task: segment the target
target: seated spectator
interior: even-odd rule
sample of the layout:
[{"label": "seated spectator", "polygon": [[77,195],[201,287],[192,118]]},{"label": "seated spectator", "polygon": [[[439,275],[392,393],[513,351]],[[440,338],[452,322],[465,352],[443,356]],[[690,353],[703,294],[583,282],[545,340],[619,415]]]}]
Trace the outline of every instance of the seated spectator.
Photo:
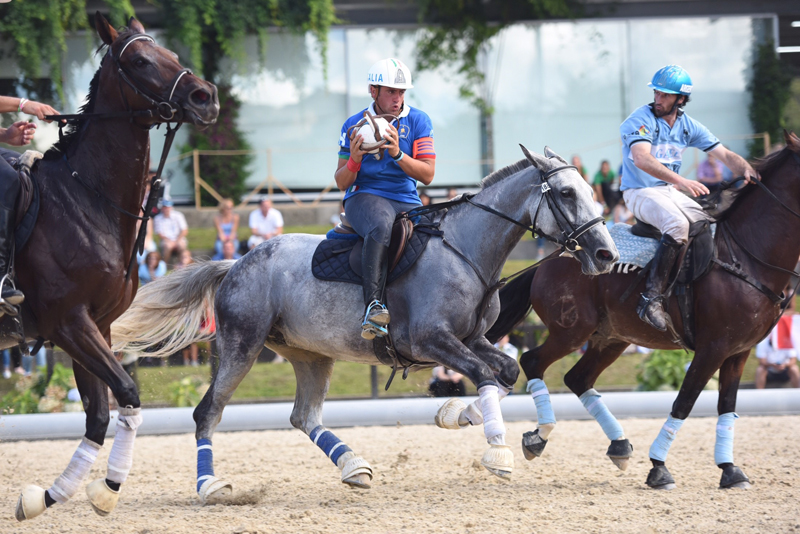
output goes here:
[{"label": "seated spectator", "polygon": [[697,171],[697,180],[706,186],[711,193],[719,189],[721,183],[724,181],[725,167],[723,163],[717,159],[713,153],[709,152],[706,160],[699,164]]},{"label": "seated spectator", "polygon": [[419,196],[421,203],[423,206],[427,206],[431,204],[431,197],[424,192],[419,192]]},{"label": "seated spectator", "polygon": [[621,198],[619,187],[619,182],[608,161],[603,159],[599,171],[595,174],[593,182],[593,187],[597,196],[597,200],[604,205],[603,215],[607,215],[612,213],[614,208]]},{"label": "seated spectator", "polygon": [[429,392],[433,397],[466,396],[466,388],[463,382],[463,376],[457,372],[447,369],[442,366],[436,366],[432,372],[432,378],[429,384]]},{"label": "seated spectator", "polygon": [[613,223],[619,223],[632,224],[634,217],[631,211],[627,209],[624,199],[620,198],[614,209],[613,214]]},{"label": "seated spectator", "polygon": [[223,248],[221,253],[215,255],[212,259],[216,261],[223,260],[237,260],[241,258],[241,255],[237,251],[232,241],[228,241],[224,243]]},{"label": "seated spectator", "polygon": [[217,233],[214,250],[219,256],[222,252],[223,243],[231,240],[234,244],[234,248],[238,250],[239,246],[237,235],[239,224],[239,215],[233,212],[234,202],[229,199],[224,199],[219,206],[219,212],[214,218],[214,222]]},{"label": "seated spectator", "polygon": [[800,387],[800,368],[798,368],[796,347],[800,346],[800,316],[793,314],[788,309],[768,336],[756,346],[756,356],[759,362],[755,377],[756,388],[761,389],[765,388],[768,382],[776,382],[780,383],[790,381],[792,387],[796,388]]},{"label": "seated spectator", "polygon": [[571,164],[576,167],[581,175],[587,183],[591,183],[587,169],[583,166],[581,158],[579,155],[573,155],[571,160]]},{"label": "seated spectator", "polygon": [[154,231],[159,236],[161,252],[164,261],[169,263],[173,253],[179,257],[183,250],[187,250],[187,243],[186,236],[188,233],[188,227],[184,215],[178,211],[174,210],[172,200],[163,200],[161,212],[154,219]]},{"label": "seated spectator", "polygon": [[458,196],[458,192],[456,188],[449,188],[447,191],[447,199],[445,200],[451,200]]},{"label": "seated spectator", "polygon": [[144,262],[140,265],[138,270],[139,280],[142,285],[146,284],[165,275],[167,271],[167,265],[161,258],[160,254],[157,251],[148,253]]},{"label": "seated spectator", "polygon": [[517,347],[510,343],[510,336],[505,334],[495,345],[495,347],[502,351],[510,357],[516,361],[519,354],[519,351]]},{"label": "seated spectator", "polygon": [[272,208],[272,202],[268,199],[263,199],[260,204],[259,209],[254,210],[249,217],[249,225],[252,234],[248,241],[248,249],[252,249],[267,240],[278,235],[282,234],[284,223],[282,216],[277,209]]},{"label": "seated spectator", "polygon": [[178,270],[183,268],[195,262],[194,261],[191,251],[187,249],[182,252],[177,263],[176,263],[173,270]]}]

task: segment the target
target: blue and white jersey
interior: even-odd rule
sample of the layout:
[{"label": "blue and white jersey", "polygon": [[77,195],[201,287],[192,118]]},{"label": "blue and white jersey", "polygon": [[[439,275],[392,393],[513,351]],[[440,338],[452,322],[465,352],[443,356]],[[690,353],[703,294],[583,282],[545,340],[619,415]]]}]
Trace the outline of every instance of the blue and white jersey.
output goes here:
[{"label": "blue and white jersey", "polygon": [[[376,159],[377,154],[365,154],[354,184],[347,190],[344,200],[356,194],[365,192],[400,202],[420,204],[416,180],[408,176],[386,152],[381,160]],[[433,143],[433,130],[431,121],[427,114],[405,103],[396,126],[398,132],[401,151],[415,159],[436,159]],[[346,159],[350,157],[350,141],[346,131],[362,119],[365,109],[346,120],[341,131],[339,142],[339,158]],[[374,104],[367,109],[375,115]]]},{"label": "blue and white jersey", "polygon": [[650,152],[659,162],[676,173],[680,172],[683,151],[689,146],[708,152],[720,144],[719,140],[703,125],[680,111],[672,129],[663,118],[657,118],[652,110],[651,105],[644,105],[633,112],[621,125],[620,132],[623,148],[623,168],[620,186],[620,190],[643,188],[666,184],[666,182],[655,178],[635,166],[630,149],[635,143],[646,142],[651,145]]}]

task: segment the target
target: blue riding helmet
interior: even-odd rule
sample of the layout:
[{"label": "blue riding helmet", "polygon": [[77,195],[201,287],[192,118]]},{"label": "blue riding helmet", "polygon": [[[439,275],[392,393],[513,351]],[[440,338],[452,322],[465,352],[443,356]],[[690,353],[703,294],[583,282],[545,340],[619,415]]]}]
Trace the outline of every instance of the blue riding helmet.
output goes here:
[{"label": "blue riding helmet", "polygon": [[668,65],[657,71],[648,86],[653,89],[664,93],[673,94],[690,95],[693,87],[691,78],[687,72],[681,67],[677,65]]}]

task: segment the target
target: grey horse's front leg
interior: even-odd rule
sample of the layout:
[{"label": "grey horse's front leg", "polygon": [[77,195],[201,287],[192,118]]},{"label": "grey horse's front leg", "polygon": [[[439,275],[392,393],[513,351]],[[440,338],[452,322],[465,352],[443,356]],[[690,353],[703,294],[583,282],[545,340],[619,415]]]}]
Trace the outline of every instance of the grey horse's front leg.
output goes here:
[{"label": "grey horse's front leg", "polygon": [[290,419],[292,425],[306,433],[309,437],[331,460],[341,471],[341,480],[352,487],[368,489],[373,476],[372,467],[329,430],[322,425],[322,408],[329,386],[335,360],[326,357],[315,355],[314,359],[304,359],[300,361],[290,360],[294,368],[297,382],[295,403]]},{"label": "grey horse's front leg", "polygon": [[[485,337],[481,336],[466,346],[491,368],[496,374],[496,379],[498,387],[498,400],[502,400],[511,392],[519,374],[519,367],[517,361],[495,347]],[[435,418],[435,422],[439,427],[449,429],[458,429],[473,425],[483,425],[483,418],[480,398],[467,406],[457,397],[446,401],[439,410]]]}]

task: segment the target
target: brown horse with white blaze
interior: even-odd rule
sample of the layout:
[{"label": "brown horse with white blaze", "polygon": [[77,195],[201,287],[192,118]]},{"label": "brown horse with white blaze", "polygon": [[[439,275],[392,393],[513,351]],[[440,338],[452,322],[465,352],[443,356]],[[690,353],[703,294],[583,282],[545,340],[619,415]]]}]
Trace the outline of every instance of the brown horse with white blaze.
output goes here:
[{"label": "brown horse with white blaze", "polygon": [[[33,168],[40,199],[39,217],[25,247],[16,254],[18,284],[27,296],[22,311],[27,339],[41,337],[63,348],[73,358],[75,379],[86,411],[86,435],[65,470],[48,490],[31,485],[24,488],[17,505],[16,518],[21,521],[39,515],[56,502],[64,503],[75,494],[102,447],[110,418],[107,392],[110,387],[120,407],[115,439],[109,456],[107,477],[93,482],[86,489],[95,512],[105,515],[112,511],[132,464],[133,442],[141,420],[139,395],[134,383],[110,350],[110,326],[134,300],[139,281],[135,269],[127,276],[136,241],[137,215],[141,212],[150,155],[149,130],[157,124],[187,122],[203,127],[215,122],[220,110],[215,86],[196,77],[180,65],[175,54],[155,44],[138,21],[131,19],[128,27],[118,32],[97,12],[94,25],[107,50],[90,86],[90,93],[75,126]],[[12,346],[15,342],[9,337],[1,337],[0,346]]]},{"label": "brown horse with white blaze", "polygon": [[[761,184],[750,184],[718,224],[714,240],[720,262],[739,267],[753,284],[717,265],[694,284],[695,356],[673,405],[670,416],[649,451],[653,467],[646,482],[651,488],[674,488],[674,480],[664,464],[670,445],[707,382],[719,369],[719,392],[715,463],[723,470],[720,488],[749,486],[748,478],[733,462],[733,430],[738,386],[751,348],[767,334],[781,312],[779,297],[788,284],[800,252],[800,138],[785,131],[786,148],[758,162],[755,166],[762,176]],[[520,363],[537,407],[539,428],[523,437],[523,449],[528,460],[540,455],[556,422],[543,378],[547,367],[588,342],[588,349],[564,378],[565,384],[577,395],[611,440],[608,456],[623,469],[633,452],[622,429],[594,389],[596,379],[631,343],[658,349],[680,349],[668,333],[659,332],[639,319],[635,311],[637,298],[620,299],[634,280],[632,274],[615,273],[598,276],[583,276],[572,260],[556,259],[513,281],[501,291],[501,314],[486,337],[492,342],[511,330],[533,308],[550,331],[545,343],[523,354]],[[677,333],[684,330],[675,295],[669,301],[670,314]],[[641,281],[633,295],[644,288]]]}]

